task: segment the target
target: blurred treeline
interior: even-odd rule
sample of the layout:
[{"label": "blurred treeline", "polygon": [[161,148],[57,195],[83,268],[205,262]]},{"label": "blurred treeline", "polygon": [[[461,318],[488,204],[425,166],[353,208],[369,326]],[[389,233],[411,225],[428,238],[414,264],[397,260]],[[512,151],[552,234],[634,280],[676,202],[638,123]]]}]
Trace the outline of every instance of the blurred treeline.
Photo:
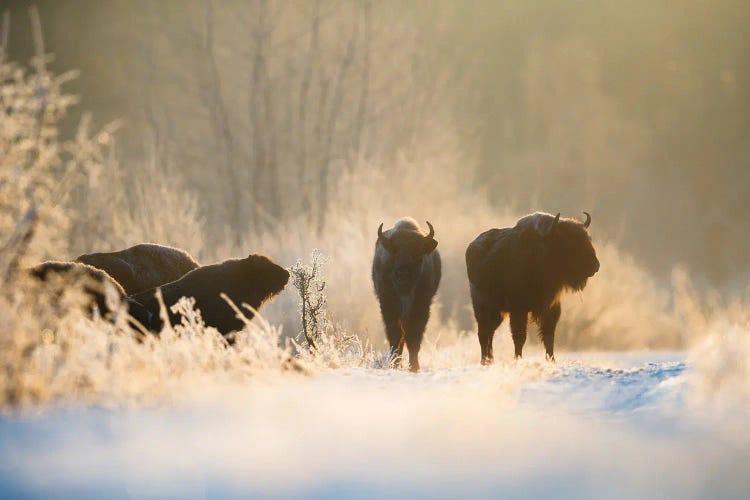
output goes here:
[{"label": "blurred treeline", "polygon": [[[178,187],[194,198],[205,238],[250,238],[292,218],[307,217],[310,226],[323,231],[329,203],[357,199],[357,181],[363,169],[382,169],[396,186],[399,173],[390,167],[427,150],[457,154],[455,168],[465,171],[466,186],[504,209],[520,213],[538,209],[575,216],[585,209],[594,215],[594,235],[611,239],[662,277],[679,263],[716,286],[743,284],[748,272],[750,212],[745,202],[750,192],[750,1],[675,0],[483,1],[258,0],[254,1],[37,0],[48,52],[56,54],[50,68],[81,70],[81,77],[66,88],[82,96],[78,111],[91,110],[98,126],[122,117],[116,145],[118,171],[101,174],[121,187],[122,206],[136,213],[139,197],[151,181]],[[1,3],[13,17],[9,48],[12,58],[25,61],[34,52],[27,21],[28,1]],[[94,203],[94,195],[78,193],[82,203]],[[72,113],[68,127],[73,131],[79,117]],[[455,206],[456,211],[471,212],[472,206]],[[160,216],[148,211],[141,218]]]}]

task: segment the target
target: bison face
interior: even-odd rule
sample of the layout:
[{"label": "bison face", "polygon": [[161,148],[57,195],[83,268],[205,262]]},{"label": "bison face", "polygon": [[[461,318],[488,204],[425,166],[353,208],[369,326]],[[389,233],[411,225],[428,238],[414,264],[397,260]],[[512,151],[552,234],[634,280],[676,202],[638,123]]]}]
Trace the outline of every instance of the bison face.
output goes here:
[{"label": "bison face", "polygon": [[264,301],[278,294],[285,288],[290,276],[288,271],[282,267],[276,264],[266,257],[262,255],[250,255],[245,260],[245,272],[249,278],[249,284],[252,288],[253,293],[256,297],[253,301],[260,304]]},{"label": "bison face", "polygon": [[562,221],[556,220],[547,237],[550,241],[552,250],[558,261],[561,275],[566,285],[575,290],[582,290],[586,285],[588,279],[598,272],[600,265],[590,236],[587,229],[591,221],[590,215],[586,213],[586,221],[582,223],[571,219],[566,219]]},{"label": "bison face", "polygon": [[425,256],[434,251],[438,243],[434,238],[434,230],[431,224],[427,221],[430,231],[427,236],[411,231],[398,231],[389,237],[383,236],[381,223],[378,232],[378,239],[390,256],[390,279],[397,293],[402,296],[410,294],[416,287],[423,268]]}]

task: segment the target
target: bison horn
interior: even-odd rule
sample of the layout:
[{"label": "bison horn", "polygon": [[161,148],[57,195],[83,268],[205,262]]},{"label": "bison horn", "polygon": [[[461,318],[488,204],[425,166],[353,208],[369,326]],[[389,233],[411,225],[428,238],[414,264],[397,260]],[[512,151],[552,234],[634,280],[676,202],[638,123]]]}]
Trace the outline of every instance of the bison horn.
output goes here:
[{"label": "bison horn", "polygon": [[558,223],[560,218],[561,213],[557,213],[557,214],[552,222],[549,226],[545,233],[545,236],[550,234],[554,228]]},{"label": "bison horn", "polygon": [[392,252],[394,251],[394,246],[392,242],[384,235],[382,230],[383,226],[383,223],[381,223],[378,229],[378,240],[387,251]]},{"label": "bison horn", "polygon": [[591,217],[589,213],[584,211],[583,213],[585,214],[586,218],[586,219],[583,225],[585,227],[583,228],[588,228],[590,225],[591,221]]},{"label": "bison horn", "polygon": [[426,237],[426,238],[431,239],[434,237],[435,232],[433,227],[429,221],[426,221],[427,224],[429,228],[429,233]]},{"label": "bison horn", "polygon": [[537,214],[540,216],[534,218],[533,226],[536,231],[540,236],[545,237],[549,236],[552,231],[559,221],[560,213],[558,213],[555,218],[550,222],[547,214]]}]

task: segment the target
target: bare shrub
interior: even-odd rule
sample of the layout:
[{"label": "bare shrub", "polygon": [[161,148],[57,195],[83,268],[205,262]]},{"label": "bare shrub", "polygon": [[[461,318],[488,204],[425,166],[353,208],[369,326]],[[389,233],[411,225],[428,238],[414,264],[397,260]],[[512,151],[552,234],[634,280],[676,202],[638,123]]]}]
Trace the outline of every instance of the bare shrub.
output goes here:
[{"label": "bare shrub", "polygon": [[319,251],[313,250],[310,256],[309,264],[304,265],[300,259],[290,269],[292,283],[299,295],[299,315],[302,328],[294,344],[302,358],[322,366],[340,366],[349,365],[353,362],[363,364],[372,353],[372,348],[363,344],[357,335],[348,334],[333,320],[327,308],[326,285],[323,274],[323,267],[326,260]]},{"label": "bare shrub", "polygon": [[328,320],[325,307],[326,301],[325,288],[326,284],[321,275],[324,260],[319,251],[313,249],[309,265],[303,265],[300,259],[289,269],[292,277],[292,284],[297,290],[300,297],[299,306],[302,329],[300,333],[308,348],[316,349],[316,339],[320,339],[327,326]]}]

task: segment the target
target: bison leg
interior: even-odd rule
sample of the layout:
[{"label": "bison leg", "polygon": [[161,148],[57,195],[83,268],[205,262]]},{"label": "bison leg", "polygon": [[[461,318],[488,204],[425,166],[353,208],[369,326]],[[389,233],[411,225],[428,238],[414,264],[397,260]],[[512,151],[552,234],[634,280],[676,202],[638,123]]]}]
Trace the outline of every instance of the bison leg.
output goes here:
[{"label": "bison leg", "polygon": [[478,335],[481,351],[481,361],[482,365],[488,365],[494,363],[493,344],[494,333],[503,321],[503,317],[500,311],[493,311],[480,314],[475,314],[478,325]]},{"label": "bison leg", "polygon": [[401,359],[403,354],[404,340],[404,334],[401,319],[393,319],[395,320],[385,322],[386,332],[386,336],[389,343],[391,355],[393,359],[393,368],[401,368]]},{"label": "bison leg", "polygon": [[561,314],[561,309],[560,304],[554,304],[540,319],[540,332],[545,348],[547,360],[554,361],[554,339],[556,326]]},{"label": "bison leg", "polygon": [[474,313],[478,328],[478,336],[481,352],[481,361],[482,365],[488,365],[494,363],[493,346],[493,339],[495,331],[499,327],[503,320],[502,312],[495,307],[491,307],[481,300],[479,293],[473,286],[471,292]]},{"label": "bison leg", "polygon": [[380,307],[387,340],[389,344],[391,357],[393,358],[392,366],[399,369],[401,365],[401,357],[403,352],[404,336],[400,310],[400,305],[392,294],[385,294],[385,296],[380,296]]},{"label": "bison leg", "polygon": [[510,317],[510,326],[515,349],[515,358],[518,359],[522,357],[522,350],[526,340],[527,334],[528,313],[525,311],[517,311],[515,312],[511,312]]},{"label": "bison leg", "polygon": [[406,330],[406,344],[408,349],[410,370],[413,372],[419,372],[420,366],[418,356],[427,322],[429,318],[429,304],[426,310],[409,319]]},{"label": "bison leg", "polygon": [[407,340],[407,346],[409,354],[409,368],[411,372],[417,372],[420,370],[420,366],[418,357],[421,341],[421,337],[418,342],[412,339]]}]

